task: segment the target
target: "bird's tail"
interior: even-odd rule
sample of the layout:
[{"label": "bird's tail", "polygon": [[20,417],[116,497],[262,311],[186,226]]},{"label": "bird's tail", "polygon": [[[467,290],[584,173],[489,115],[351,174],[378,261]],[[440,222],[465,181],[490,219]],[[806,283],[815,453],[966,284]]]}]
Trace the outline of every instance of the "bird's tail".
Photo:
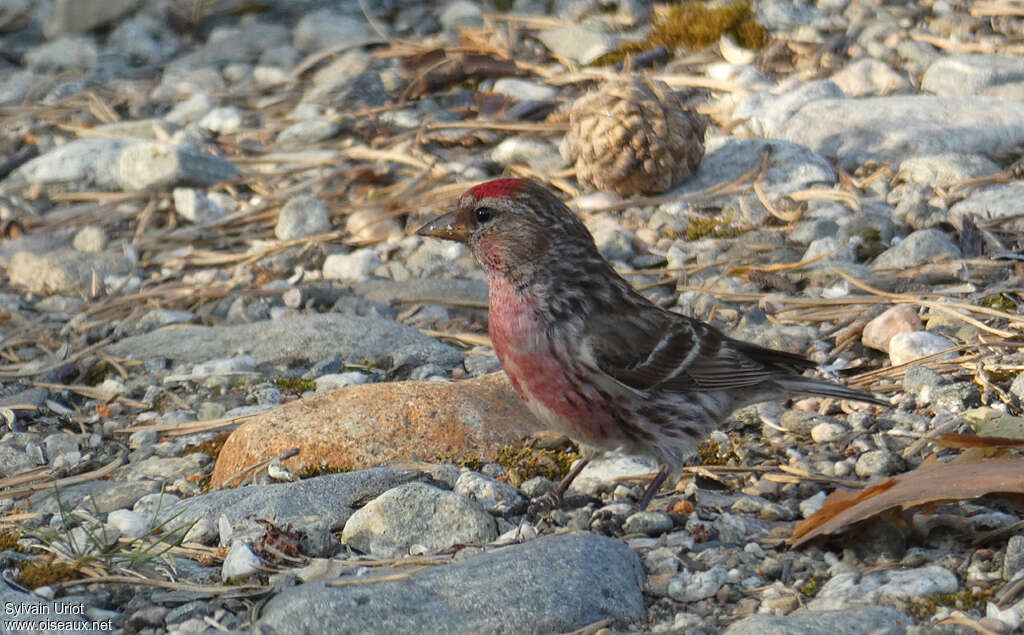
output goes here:
[{"label": "bird's tail", "polygon": [[829,381],[807,377],[795,376],[775,380],[776,384],[785,391],[789,393],[819,395],[864,402],[884,406],[890,406],[889,402],[866,392],[854,389]]}]

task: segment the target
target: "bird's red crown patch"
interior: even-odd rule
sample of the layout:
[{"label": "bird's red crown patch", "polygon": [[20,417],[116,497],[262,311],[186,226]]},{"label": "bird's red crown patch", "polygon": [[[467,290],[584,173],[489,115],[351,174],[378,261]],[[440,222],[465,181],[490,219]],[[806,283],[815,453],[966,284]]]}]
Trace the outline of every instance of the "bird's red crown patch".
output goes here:
[{"label": "bird's red crown patch", "polygon": [[515,178],[502,178],[486,182],[478,185],[468,190],[465,195],[470,196],[477,200],[485,198],[504,198],[514,196],[523,184],[523,179]]}]

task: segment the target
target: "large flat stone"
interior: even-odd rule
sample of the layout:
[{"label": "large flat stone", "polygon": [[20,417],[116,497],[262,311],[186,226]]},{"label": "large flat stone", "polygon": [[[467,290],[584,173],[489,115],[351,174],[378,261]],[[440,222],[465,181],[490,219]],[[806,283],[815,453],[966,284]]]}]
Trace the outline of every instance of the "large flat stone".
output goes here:
[{"label": "large flat stone", "polygon": [[392,382],[349,387],[312,395],[266,412],[245,423],[229,437],[220,454],[211,478],[212,485],[219,485],[245,467],[279,455],[292,448],[299,448],[299,454],[284,463],[295,472],[314,465],[358,469],[379,465],[398,459],[434,460],[447,455],[493,456],[497,450],[538,429],[540,425],[514,392],[505,374],[500,372],[459,382]]},{"label": "large flat stone", "polygon": [[641,587],[643,572],[636,554],[621,542],[588,533],[540,539],[467,558],[452,564],[422,569],[400,579],[332,587],[322,580],[290,588],[268,601],[258,625],[272,627],[279,635],[369,633],[555,633],[572,631],[610,617],[619,628],[644,620],[646,615]]},{"label": "large flat stone", "polygon": [[124,339],[106,348],[106,353],[114,356],[140,360],[162,358],[193,363],[243,354],[251,355],[256,364],[319,360],[337,354],[347,361],[370,359],[378,362],[388,356],[394,364],[432,362],[450,367],[462,361],[463,353],[421,333],[416,329],[384,319],[326,313],[299,316],[240,325],[208,327],[197,326],[157,331]]},{"label": "large flat stone", "polygon": [[1012,151],[1024,141],[1024,103],[984,97],[930,96],[892,96],[862,99],[824,99],[810,102],[798,111],[780,131],[779,137],[807,146],[826,156],[837,157],[841,168],[850,171],[870,160],[898,165],[908,157],[949,152],[956,153],[991,155]]}]

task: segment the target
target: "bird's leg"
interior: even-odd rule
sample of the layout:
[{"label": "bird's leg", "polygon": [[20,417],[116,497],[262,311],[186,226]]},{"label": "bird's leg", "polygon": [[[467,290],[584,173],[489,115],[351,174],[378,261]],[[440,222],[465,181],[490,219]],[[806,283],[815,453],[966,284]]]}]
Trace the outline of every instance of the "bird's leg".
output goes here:
[{"label": "bird's leg", "polygon": [[634,512],[644,511],[656,494],[669,475],[669,467],[663,465],[647,487],[639,500],[634,507]]},{"label": "bird's leg", "polygon": [[561,505],[564,494],[575,479],[592,459],[589,455],[580,459],[570,471],[559,483],[555,490],[539,498],[530,505],[532,511],[548,510],[557,508]]}]

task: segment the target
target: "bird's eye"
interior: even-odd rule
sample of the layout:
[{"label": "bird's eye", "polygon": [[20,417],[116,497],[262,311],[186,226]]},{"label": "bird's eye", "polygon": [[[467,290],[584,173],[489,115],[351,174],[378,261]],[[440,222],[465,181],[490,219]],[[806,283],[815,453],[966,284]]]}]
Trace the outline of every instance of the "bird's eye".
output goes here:
[{"label": "bird's eye", "polygon": [[475,209],[475,218],[478,223],[486,223],[492,219],[494,215],[494,209],[487,207],[480,207]]}]

